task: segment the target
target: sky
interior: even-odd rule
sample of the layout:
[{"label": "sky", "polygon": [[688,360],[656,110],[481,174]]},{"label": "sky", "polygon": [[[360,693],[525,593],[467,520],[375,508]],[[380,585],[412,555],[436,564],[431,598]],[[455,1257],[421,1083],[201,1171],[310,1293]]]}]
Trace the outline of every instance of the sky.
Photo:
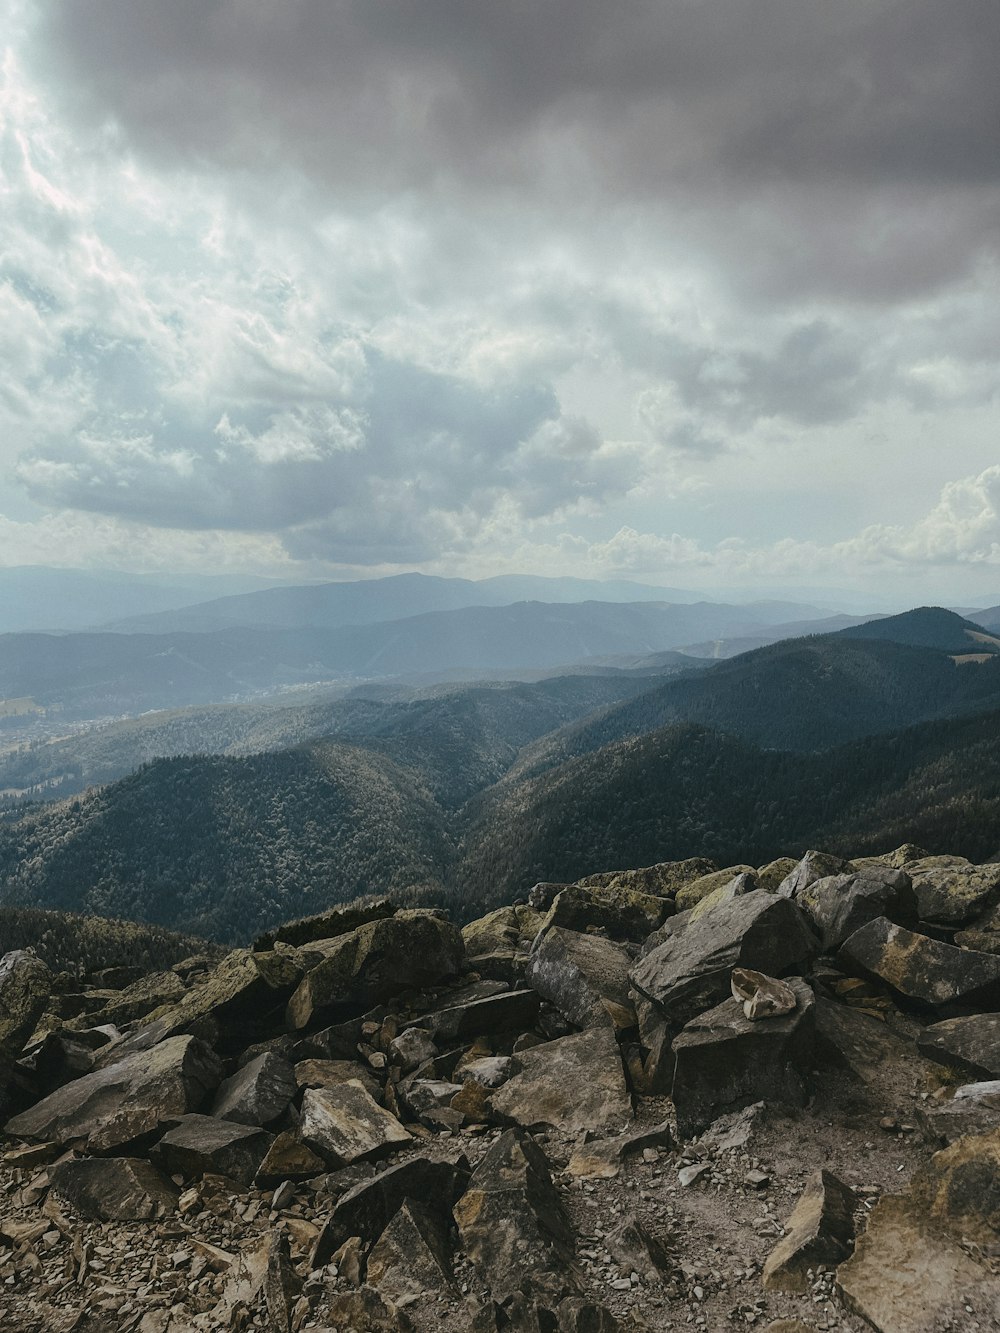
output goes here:
[{"label": "sky", "polygon": [[997,0],[621,0],[506,0],[0,0],[0,565],[260,573],[288,579],[361,577],[410,570],[475,577],[515,571],[620,578],[692,588],[860,588],[899,602],[1000,598],[1000,97]]}]

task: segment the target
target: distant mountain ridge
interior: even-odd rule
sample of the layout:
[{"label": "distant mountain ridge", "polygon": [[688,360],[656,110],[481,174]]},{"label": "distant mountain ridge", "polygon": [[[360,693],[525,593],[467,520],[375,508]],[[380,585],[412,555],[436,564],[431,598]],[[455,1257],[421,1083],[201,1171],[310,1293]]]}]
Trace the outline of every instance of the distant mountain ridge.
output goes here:
[{"label": "distant mountain ridge", "polygon": [[679,589],[633,583],[524,575],[507,575],[478,580],[409,573],[373,579],[292,586],[222,597],[166,612],[121,618],[100,628],[129,633],[209,632],[231,628],[278,629],[329,628],[366,625],[437,611],[450,611],[472,607],[503,606],[530,600],[557,604],[590,601],[621,602],[651,601],[688,603],[700,600],[699,594]]}]

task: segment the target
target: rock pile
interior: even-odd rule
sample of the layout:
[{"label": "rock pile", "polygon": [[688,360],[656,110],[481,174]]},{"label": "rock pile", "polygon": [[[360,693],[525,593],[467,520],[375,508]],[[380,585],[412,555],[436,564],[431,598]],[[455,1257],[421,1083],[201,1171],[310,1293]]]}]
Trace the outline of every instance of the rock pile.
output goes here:
[{"label": "rock pile", "polygon": [[818,852],[762,867],[719,868],[701,859],[536,886],[527,899],[459,929],[437,910],[399,910],[389,901],[339,908],[281,928],[216,963],[194,959],[152,977],[96,977],[80,988],[23,950],[0,959],[0,1105],[8,1144],[0,1171],[0,1327],[50,1333],[144,1333],[450,1330],[602,1333],[623,1329],[879,1330],[888,1333],[1000,1329],[1000,869],[905,849],[851,863]]}]

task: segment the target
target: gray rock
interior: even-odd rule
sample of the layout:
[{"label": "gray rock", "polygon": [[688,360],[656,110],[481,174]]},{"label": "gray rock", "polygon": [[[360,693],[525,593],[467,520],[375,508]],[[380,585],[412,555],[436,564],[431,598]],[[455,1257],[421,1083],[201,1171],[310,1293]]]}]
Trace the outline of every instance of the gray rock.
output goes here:
[{"label": "gray rock", "polygon": [[987,864],[982,866],[964,865],[923,869],[915,867],[913,871],[913,886],[920,917],[924,921],[943,925],[964,926],[996,904],[1000,898],[1000,864]]},{"label": "gray rock", "polygon": [[690,910],[689,922],[697,920],[720,904],[731,901],[735,898],[758,890],[759,882],[756,874],[752,872],[741,872],[702,897]]},{"label": "gray rock", "polygon": [[801,859],[795,867],[777,887],[776,892],[779,897],[794,899],[806,888],[819,879],[846,873],[852,869],[851,864],[838,856],[811,849]]},{"label": "gray rock", "polygon": [[174,1003],[182,999],[187,991],[179,976],[171,970],[147,975],[134,981],[121,992],[117,998],[105,1004],[95,1016],[101,1023],[111,1023],[122,1026],[143,1017],[162,1005]]},{"label": "gray rock", "polygon": [[460,1083],[473,1082],[485,1088],[494,1089],[500,1087],[519,1071],[519,1062],[512,1057],[502,1056],[490,1056],[471,1060],[456,1069],[455,1076]]},{"label": "gray rock", "polygon": [[676,1022],[686,1021],[729,994],[732,969],[739,966],[777,977],[805,963],[814,955],[819,944],[799,906],[786,899],[756,891],[720,905],[687,928],[665,940],[644,957],[631,973],[632,985]]},{"label": "gray rock", "polygon": [[406,1200],[372,1248],[367,1261],[367,1281],[395,1302],[430,1291],[436,1295],[452,1294],[453,1274],[446,1223],[440,1213],[433,1212],[419,1201]]},{"label": "gray rock", "polygon": [[313,1268],[327,1265],[336,1249],[352,1236],[357,1236],[366,1248],[375,1242],[406,1199],[416,1199],[449,1219],[453,1204],[466,1188],[469,1178],[468,1163],[463,1155],[451,1160],[432,1160],[426,1157],[415,1157],[385,1170],[352,1188],[340,1198],[316,1241],[311,1258]]},{"label": "gray rock", "polygon": [[943,1021],[925,1028],[917,1039],[918,1050],[929,1059],[954,1069],[963,1075],[979,1080],[1000,1079],[1000,1013],[963,1016]]},{"label": "gray rock", "polygon": [[302,1290],[303,1285],[291,1261],[289,1241],[286,1231],[278,1230],[271,1233],[268,1251],[267,1269],[264,1281],[264,1292],[266,1308],[271,1322],[271,1333],[292,1333],[293,1326],[294,1306]]},{"label": "gray rock", "polygon": [[287,1019],[290,1027],[299,1031],[315,1021],[318,1015],[346,1009],[369,1008],[404,990],[439,984],[462,971],[466,960],[464,941],[457,927],[428,911],[401,911],[391,917],[369,922],[333,942],[335,946],[320,964],[308,972],[288,1002]]},{"label": "gray rock", "polygon": [[151,1158],[162,1164],[169,1175],[179,1174],[188,1179],[196,1179],[208,1173],[224,1175],[245,1186],[252,1183],[273,1140],[273,1136],[260,1128],[217,1119],[211,1116],[193,1114],[183,1117],[175,1127],[167,1132],[150,1151]]},{"label": "gray rock", "polygon": [[624,1269],[637,1272],[646,1283],[654,1283],[673,1273],[676,1267],[663,1245],[637,1216],[627,1218],[606,1237],[606,1245],[613,1259]]},{"label": "gray rock", "polygon": [[298,1089],[315,1088],[336,1088],[348,1082],[359,1082],[377,1102],[382,1098],[382,1087],[370,1069],[355,1061],[348,1060],[304,1059],[294,1064],[294,1077]]},{"label": "gray rock", "polygon": [[992,1080],[964,1085],[958,1088],[951,1099],[943,1101],[930,1101],[916,1106],[915,1113],[925,1140],[936,1149],[946,1146],[968,1135],[982,1135],[996,1128],[1000,1121],[1000,1081]]},{"label": "gray rock", "polygon": [[909,877],[905,872],[886,867],[870,866],[856,873],[830,876],[814,881],[797,893],[795,900],[807,915],[820,936],[823,953],[835,951],[856,931],[869,922],[882,916],[900,924],[916,924],[916,902]]},{"label": "gray rock", "polygon": [[672,1094],[677,1114],[678,1132],[689,1138],[708,1128],[719,1117],[759,1101],[803,1106],[808,1098],[807,1076],[811,1067],[815,1031],[813,992],[800,977],[788,981],[798,1000],[796,1011],[767,1020],[750,1021],[744,1016],[741,1004],[733,998],[688,1023],[673,1042],[676,1062]]},{"label": "gray rock", "polygon": [[621,885],[573,885],[562,889],[556,896],[539,929],[546,930],[555,927],[581,933],[591,930],[603,930],[611,939],[641,941],[661,925],[675,910],[672,899],[647,893]]},{"label": "gray rock", "polygon": [[77,1214],[87,1219],[106,1221],[149,1221],[174,1212],[178,1195],[176,1187],[145,1160],[124,1158],[81,1158],[58,1163],[51,1171],[51,1186],[53,1194],[70,1204]]},{"label": "gray rock", "polygon": [[304,1143],[295,1132],[286,1130],[279,1133],[270,1144],[254,1178],[254,1185],[260,1189],[272,1189],[286,1181],[299,1181],[313,1178],[324,1173],[327,1169],[326,1163]]},{"label": "gray rock", "polygon": [[85,1138],[89,1153],[105,1153],[147,1143],[166,1126],[176,1123],[185,1115],[200,1108],[221,1079],[221,1064],[210,1048],[193,1036],[176,1036],[160,1043],[147,1052],[136,1052],[122,1060],[67,1084],[7,1123],[5,1132],[23,1139],[62,1143]]},{"label": "gray rock", "polygon": [[370,922],[387,918],[396,914],[397,906],[391,899],[384,898],[365,903],[353,903],[334,907],[320,913],[291,921],[261,935],[255,941],[253,947],[257,952],[272,950],[276,944],[282,943],[292,946],[306,946],[317,941],[327,941],[349,933]]},{"label": "gray rock", "polygon": [[386,1155],[411,1142],[411,1136],[391,1113],[376,1103],[360,1084],[346,1083],[336,1088],[307,1089],[303,1095],[300,1134],[303,1141],[335,1168],[360,1160],[373,1160]]},{"label": "gray rock", "polygon": [[419,1027],[412,1027],[401,1033],[389,1043],[389,1062],[399,1067],[403,1074],[410,1073],[424,1063],[435,1058],[438,1053],[436,1045],[429,1031]]},{"label": "gray rock", "polygon": [[488,1036],[530,1028],[538,1016],[539,998],[534,990],[524,989],[516,991],[505,991],[451,1005],[421,1018],[420,1026],[433,1033],[437,1042],[444,1044],[466,1041],[481,1036]]},{"label": "gray rock", "polygon": [[265,1052],[244,1066],[220,1085],[212,1109],[213,1116],[247,1125],[263,1126],[277,1120],[285,1111],[297,1091],[296,1078],[291,1064],[284,1058],[272,1052]]},{"label": "gray rock", "polygon": [[572,1232],[542,1150],[523,1130],[508,1130],[488,1151],[472,1175],[468,1188],[453,1208],[463,1250],[472,1263],[481,1282],[488,1287],[494,1299],[501,1301],[519,1292],[537,1289],[569,1296],[579,1290],[579,1279],[573,1267],[574,1245]]},{"label": "gray rock", "polygon": [[669,1123],[665,1121],[658,1125],[644,1130],[632,1131],[611,1138],[595,1139],[579,1144],[574,1151],[567,1167],[570,1177],[586,1179],[608,1179],[617,1176],[626,1157],[650,1148],[669,1150],[673,1145],[673,1137]]},{"label": "gray rock", "polygon": [[834,1266],[848,1258],[852,1251],[854,1236],[853,1214],[858,1202],[853,1191],[828,1170],[821,1169],[810,1180],[785,1227],[785,1235],[768,1257],[762,1273],[762,1283],[765,1289],[800,1294],[808,1292],[818,1266]]},{"label": "gray rock", "polygon": [[883,917],[859,929],[843,945],[837,957],[838,965],[850,972],[882,981],[907,998],[938,1007],[955,1004],[973,1007],[1000,1007],[1000,956],[960,949],[903,928]]},{"label": "gray rock", "polygon": [[28,950],[15,950],[0,956],[0,1050],[16,1058],[34,1031],[52,992],[53,976],[46,964]]},{"label": "gray rock", "polygon": [[517,1057],[522,1071],[504,1084],[491,1098],[494,1113],[504,1121],[527,1127],[549,1125],[568,1135],[588,1131],[605,1135],[617,1133],[632,1123],[632,1107],[625,1081],[618,1045],[610,1028],[596,1027],[521,1051]]},{"label": "gray rock", "polygon": [[407,1315],[392,1302],[368,1285],[363,1285],[358,1290],[337,1293],[328,1299],[325,1306],[325,1327],[345,1330],[345,1333],[409,1333],[413,1326]]},{"label": "gray rock", "polygon": [[607,1024],[614,1021],[614,1016],[631,1012],[628,976],[632,958],[622,945],[601,936],[581,934],[552,925],[538,936],[530,954],[525,974],[528,985],[540,996],[551,1003],[575,1026],[585,1028],[596,1023]]}]

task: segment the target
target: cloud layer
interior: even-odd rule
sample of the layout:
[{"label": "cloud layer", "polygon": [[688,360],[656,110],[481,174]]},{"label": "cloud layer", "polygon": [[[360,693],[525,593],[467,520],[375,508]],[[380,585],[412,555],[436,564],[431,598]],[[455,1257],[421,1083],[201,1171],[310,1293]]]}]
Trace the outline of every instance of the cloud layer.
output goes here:
[{"label": "cloud layer", "polygon": [[67,533],[63,562],[229,563],[310,573],[419,567],[467,573],[538,567],[698,580],[896,575],[1000,563],[996,517],[997,297],[1000,90],[990,56],[1000,19],[993,0],[801,3],[636,0],[613,14],[591,0],[495,6],[444,0],[259,0],[0,0],[12,38],[4,55],[0,139],[5,201],[0,292],[0,455],[8,496],[0,560]]}]

